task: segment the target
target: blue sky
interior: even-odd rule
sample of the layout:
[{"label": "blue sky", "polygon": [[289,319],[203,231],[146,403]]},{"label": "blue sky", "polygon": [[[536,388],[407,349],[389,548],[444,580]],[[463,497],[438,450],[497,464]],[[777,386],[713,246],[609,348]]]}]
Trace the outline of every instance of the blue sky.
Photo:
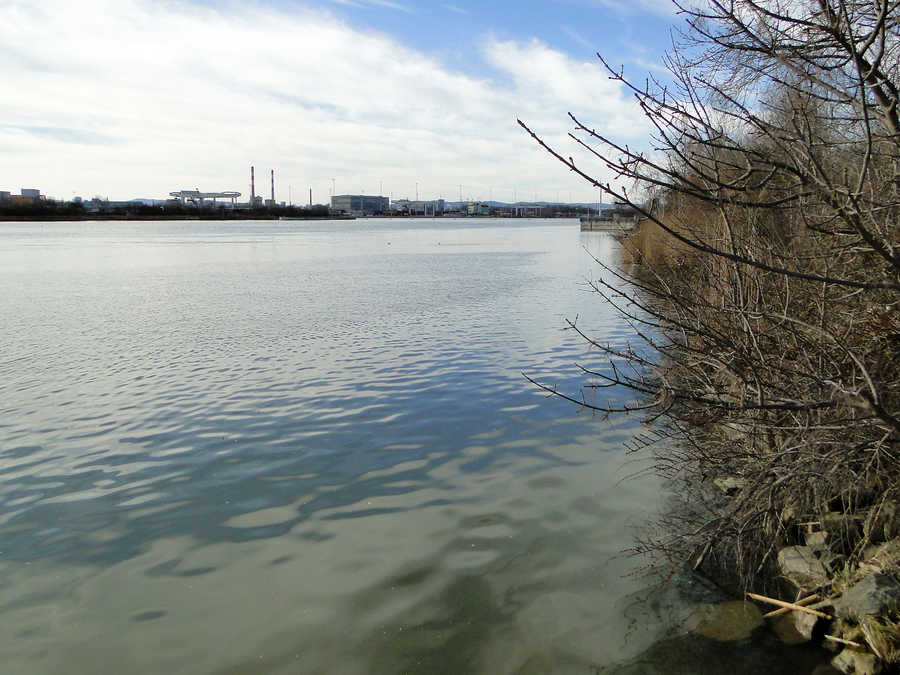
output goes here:
[{"label": "blue sky", "polygon": [[[668,32],[674,16],[672,3],[608,2],[582,0],[527,2],[504,0],[496,2],[423,2],[411,1],[368,2],[364,0],[332,1],[313,3],[330,9],[357,26],[387,33],[416,48],[434,54],[459,67],[478,70],[482,65],[471,46],[488,35],[503,40],[528,40],[536,38],[549,46],[566,52],[577,58],[590,58],[598,51],[618,62],[640,65],[650,62],[658,63],[658,57],[668,43]],[[291,6],[290,2],[271,2],[276,6]]]},{"label": "blue sky", "polygon": [[[314,201],[327,201],[333,183],[339,193],[383,193],[397,198],[413,196],[417,186],[421,197],[567,200],[592,201],[597,193],[538,149],[514,122],[519,115],[567,154],[578,154],[567,138],[569,110],[618,139],[633,145],[646,143],[647,129],[628,95],[606,77],[593,53],[597,51],[639,79],[656,70],[677,18],[666,0],[560,0],[556,2],[416,2],[412,0],[259,0],[252,2],[125,0],[28,0],[0,0],[0,88],[17,96],[0,97],[1,190],[36,187],[53,196],[164,197],[169,191],[190,188],[248,191],[249,164],[256,164],[258,176],[275,168],[278,200],[314,191]],[[597,166],[598,178],[610,178]]]},{"label": "blue sky", "polygon": [[[635,72],[653,72],[660,75],[660,59],[670,42],[669,30],[676,24],[675,6],[667,0],[573,0],[473,2],[469,0],[450,2],[411,0],[322,0],[318,2],[300,2],[293,0],[264,0],[258,5],[289,10],[304,7],[318,7],[331,13],[362,31],[372,31],[389,35],[401,43],[439,59],[449,67],[501,81],[505,74],[491,67],[480,56],[477,45],[487,39],[506,41],[527,41],[535,39],[576,59],[593,59],[598,51],[614,64],[626,66]],[[205,1],[207,6],[218,6],[222,3]]]}]

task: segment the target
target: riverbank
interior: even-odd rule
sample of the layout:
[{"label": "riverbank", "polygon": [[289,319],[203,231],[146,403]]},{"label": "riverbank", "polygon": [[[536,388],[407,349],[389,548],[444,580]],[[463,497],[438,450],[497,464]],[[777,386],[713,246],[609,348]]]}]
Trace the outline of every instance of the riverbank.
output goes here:
[{"label": "riverbank", "polygon": [[[583,392],[566,397],[605,414],[638,412],[646,417],[648,432],[634,447],[640,451],[662,440],[653,456],[656,471],[673,482],[684,508],[668,512],[642,547],[679,568],[685,564],[744,591],[783,602],[821,595],[822,610],[789,609],[795,617],[819,610],[834,643],[843,650],[832,663],[845,672],[896,670],[900,643],[900,580],[893,520],[900,504],[900,188],[897,169],[900,156],[898,52],[885,49],[896,33],[899,8],[846,2],[768,6],[741,1],[681,7],[686,26],[666,58],[669,78],[631,78],[600,55],[611,79],[634,95],[647,128],[656,130],[649,145],[608,136],[602,121],[575,118],[571,137],[587,151],[587,158],[570,156],[570,148],[547,142],[520,120],[522,128],[562,165],[650,220],[626,243],[629,259],[595,277],[592,287],[637,329],[634,342],[618,350],[573,321],[569,327],[609,358],[601,367],[586,368]],[[629,389],[637,400],[626,406],[604,403],[597,393]],[[728,497],[709,489],[715,479],[727,485]]]},{"label": "riverbank", "polygon": [[[900,535],[900,521],[894,503],[888,508],[881,509],[875,522],[870,522],[871,512],[831,512],[817,519],[809,515],[798,517],[791,522],[798,535],[790,545],[783,545],[777,552],[775,578],[783,593],[776,597],[747,592],[749,599],[770,610],[765,616],[776,634],[787,644],[815,643],[836,654],[831,663],[839,672],[869,675],[885,672],[897,673],[900,662],[900,628],[896,616],[900,601]],[[731,492],[742,489],[738,481],[721,477],[713,481],[722,491]],[[867,543],[861,555],[852,555],[855,548]]]},{"label": "riverbank", "polygon": [[[725,583],[767,609],[772,629],[788,643],[816,643],[835,653],[831,664],[842,673],[900,673],[900,507],[898,503],[898,462],[891,451],[893,432],[888,428],[876,437],[870,431],[879,419],[865,399],[824,381],[852,368],[866,374],[883,407],[893,405],[897,384],[894,367],[900,326],[897,315],[859,301],[859,294],[826,294],[830,303],[840,296],[844,311],[821,307],[821,289],[799,283],[771,285],[772,275],[739,269],[692,247],[648,219],[623,240],[623,263],[636,286],[633,295],[670,341],[655,371],[671,396],[682,397],[675,426],[662,426],[680,445],[672,453],[656,457],[661,472],[678,480],[690,513],[669,517],[647,549]],[[698,208],[673,212],[662,224],[688,241],[722,241],[715,215]],[[754,283],[761,293],[754,312],[748,312],[740,291]],[[811,329],[784,319],[811,311],[822,327]],[[784,378],[822,381],[815,396]],[[762,381],[780,397],[768,403],[753,385]],[[737,361],[754,358],[751,371]],[[655,347],[664,343],[658,336],[650,338]],[[688,341],[678,333],[691,330]]]}]

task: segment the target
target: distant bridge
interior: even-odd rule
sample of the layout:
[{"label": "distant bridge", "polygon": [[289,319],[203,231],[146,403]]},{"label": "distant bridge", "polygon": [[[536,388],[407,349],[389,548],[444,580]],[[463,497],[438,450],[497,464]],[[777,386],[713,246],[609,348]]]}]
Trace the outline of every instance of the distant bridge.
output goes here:
[{"label": "distant bridge", "polygon": [[212,200],[214,204],[220,199],[229,199],[233,207],[242,193],[234,191],[214,192],[201,192],[198,190],[184,190],[180,191],[171,192],[170,196],[178,200],[183,204],[190,202],[202,206],[205,200]]}]

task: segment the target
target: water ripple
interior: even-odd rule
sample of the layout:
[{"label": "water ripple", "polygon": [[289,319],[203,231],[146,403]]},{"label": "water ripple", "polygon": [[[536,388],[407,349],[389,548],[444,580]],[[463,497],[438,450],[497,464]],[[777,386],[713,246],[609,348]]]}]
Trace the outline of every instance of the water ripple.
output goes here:
[{"label": "water ripple", "polygon": [[[523,645],[540,650],[549,606],[557,636],[614,621],[618,610],[559,600],[566,593],[591,594],[628,567],[610,559],[631,540],[626,525],[656,502],[655,485],[617,486],[632,420],[613,426],[544,396],[521,377],[522,370],[574,392],[582,381],[575,362],[603,368],[600,357],[563,328],[565,316],[592,317],[587,328],[601,340],[624,345],[631,333],[582,289],[592,269],[583,244],[602,257],[615,251],[610,239],[580,235],[572,223],[495,224],[473,220],[458,223],[238,224],[77,224],[37,230],[28,224],[0,228],[0,336],[0,626],[11,673],[107,672],[88,647],[98,635],[112,635],[103,658],[133,672],[295,672],[296,655],[303,654],[304,672],[508,672],[533,656]],[[490,652],[508,654],[508,669],[487,658]]]}]

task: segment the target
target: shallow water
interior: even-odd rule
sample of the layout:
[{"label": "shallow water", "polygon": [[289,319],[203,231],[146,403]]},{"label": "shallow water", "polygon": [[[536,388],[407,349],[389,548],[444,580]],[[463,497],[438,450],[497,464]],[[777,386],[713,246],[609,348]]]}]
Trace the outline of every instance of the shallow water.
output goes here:
[{"label": "shallow water", "polygon": [[[575,394],[581,381],[575,362],[601,367],[602,359],[563,325],[573,317],[599,341],[624,345],[632,330],[584,286],[601,272],[590,256],[614,262],[618,244],[604,233],[580,233],[575,221],[425,221],[0,224],[0,651],[9,673],[388,673],[639,672],[643,661],[664,667],[678,626],[695,602],[677,594],[650,601],[647,579],[626,575],[644,562],[622,555],[637,528],[660,507],[663,489],[651,475],[624,480],[644,465],[623,449],[639,425],[632,417],[605,421],[539,392],[524,380],[522,370]],[[625,400],[626,393],[607,389],[603,400]]]}]

